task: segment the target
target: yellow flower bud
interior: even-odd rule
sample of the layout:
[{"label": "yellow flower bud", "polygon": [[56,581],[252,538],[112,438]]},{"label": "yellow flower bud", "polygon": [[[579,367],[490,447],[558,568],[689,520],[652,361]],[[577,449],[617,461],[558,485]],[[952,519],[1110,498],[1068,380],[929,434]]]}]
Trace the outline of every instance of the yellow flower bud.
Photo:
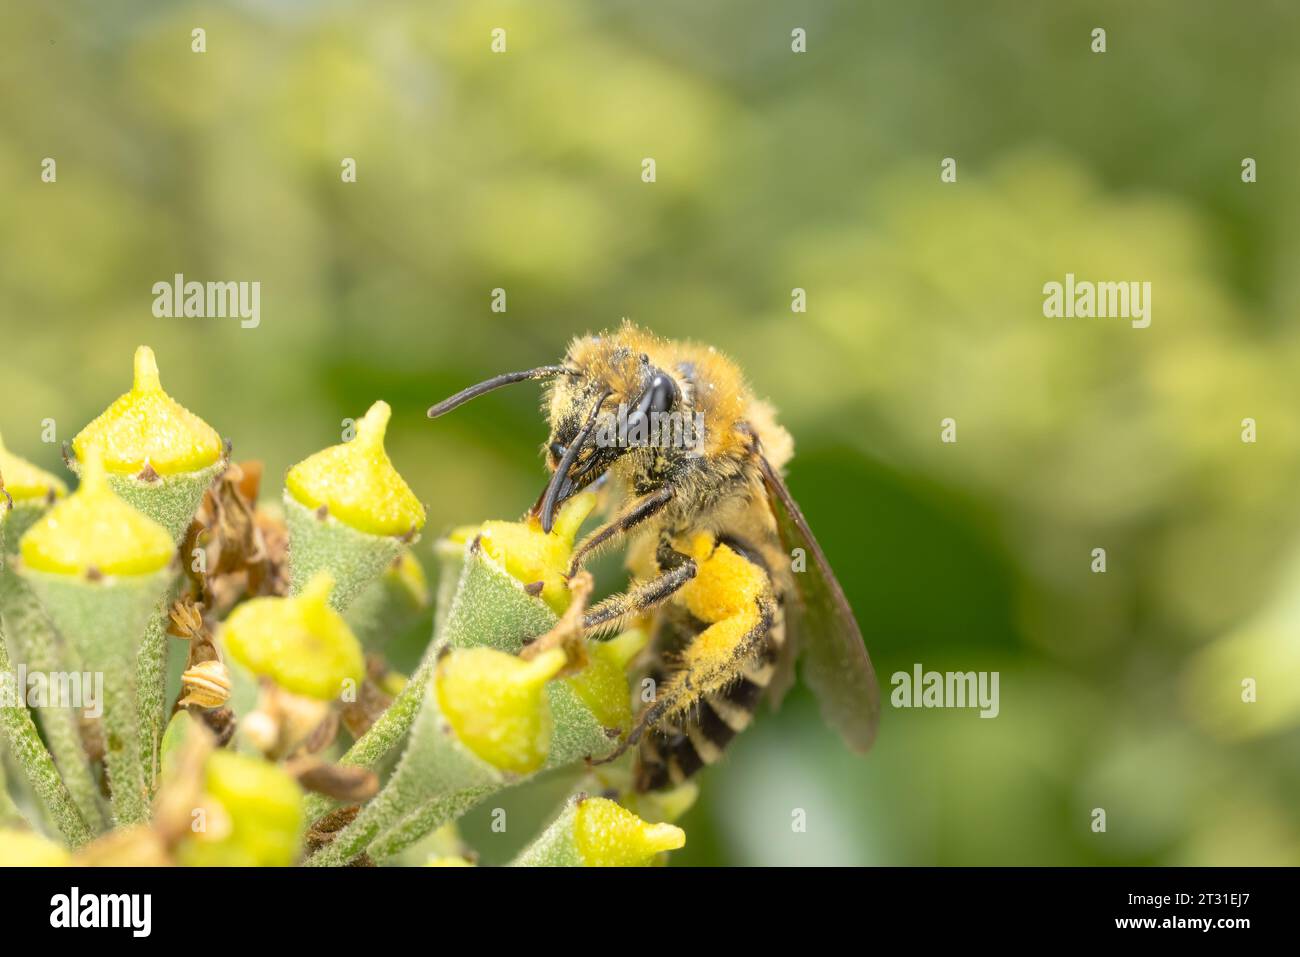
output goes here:
[{"label": "yellow flower bud", "polygon": [[646,646],[650,636],[642,629],[631,629],[608,641],[602,642],[588,642],[588,664],[579,673],[565,680],[581,700],[592,712],[604,727],[627,730],[632,726],[632,711],[626,671],[628,665]]},{"label": "yellow flower bud", "polygon": [[577,806],[574,823],[574,840],[585,866],[641,866],[650,864],[659,853],[682,848],[685,843],[685,833],[678,827],[665,823],[648,823],[614,802],[603,798],[587,798]]},{"label": "yellow flower bud", "polygon": [[208,424],[175,401],[162,388],[154,354],[148,346],[140,346],[134,356],[134,381],[132,389],[114,402],[73,439],[72,448],[79,461],[84,462],[91,448],[98,448],[103,456],[105,467],[112,473],[134,475],[144,471],[147,465],[160,476],[199,471],[216,463],[222,454],[222,443],[218,434]]},{"label": "yellow flower bud", "polygon": [[466,648],[450,651],[438,665],[435,682],[439,708],[455,732],[459,741],[479,758],[501,770],[521,774],[533,773],[544,764],[549,750],[552,722],[544,685],[567,665],[567,657],[562,649],[552,649],[529,661],[487,648]]},{"label": "yellow flower bud", "polygon": [[39,468],[20,457],[12,454],[5,446],[0,436],[0,477],[3,481],[3,487],[16,502],[39,501],[55,497],[63,497],[66,493],[66,485],[54,475]]},{"label": "yellow flower bud", "polygon": [[34,832],[14,829],[0,828],[0,867],[61,867],[70,865],[70,854],[64,847]]},{"label": "yellow flower bud", "polygon": [[576,535],[583,522],[595,507],[596,495],[585,491],[568,500],[559,511],[551,533],[543,532],[538,517],[531,515],[523,522],[488,521],[479,528],[482,546],[486,554],[502,565],[511,576],[526,584],[542,582],[541,598],[558,614],[562,614],[571,600],[566,578]]},{"label": "yellow flower bud", "polygon": [[240,605],[231,613],[221,633],[221,639],[231,658],[255,674],[269,677],[286,690],[320,700],[337,698],[348,680],[358,686],[364,677],[364,662],[360,644],[342,617],[327,604],[334,580],[326,573],[319,573],[308,585],[301,595],[288,598],[258,598]]},{"label": "yellow flower bud", "polygon": [[391,463],[384,446],[384,438],[392,410],[386,402],[378,401],[356,425],[356,435],[351,441],[320,451],[294,466],[286,476],[286,486],[292,497],[309,509],[316,510],[324,506],[333,517],[357,530],[377,535],[404,535],[423,526],[425,519],[425,509]]},{"label": "yellow flower bud", "polygon": [[187,836],[177,849],[177,859],[187,866],[288,866],[294,863],[299,853],[304,823],[302,792],[292,777],[280,767],[263,760],[225,750],[216,750],[209,756],[205,770],[204,827]]},{"label": "yellow flower bud", "polygon": [[150,574],[162,570],[173,558],[175,551],[173,540],[164,528],[123,501],[110,489],[98,450],[87,453],[80,486],[72,495],[60,501],[29,529],[20,542],[21,557],[29,569],[56,574],[83,575],[93,570],[106,576]]}]

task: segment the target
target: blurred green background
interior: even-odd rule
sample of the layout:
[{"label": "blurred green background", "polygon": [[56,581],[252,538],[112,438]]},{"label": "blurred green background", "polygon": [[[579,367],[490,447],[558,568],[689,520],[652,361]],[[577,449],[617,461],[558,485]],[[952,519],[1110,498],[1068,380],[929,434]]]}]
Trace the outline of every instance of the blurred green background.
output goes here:
[{"label": "blurred green background", "polygon": [[[127,387],[133,347],[153,345],[168,389],[274,474],[339,436],[340,423],[382,396],[395,407],[389,452],[429,507],[431,528],[523,512],[543,484],[536,390],[518,386],[430,424],[429,403],[489,374],[557,360],[568,338],[630,317],[664,335],[701,338],[736,357],[797,438],[789,481],[844,583],[885,686],[895,670],[999,670],[1002,714],[886,709],[876,750],[864,760],[844,752],[803,690],[739,739],[724,764],[708,771],[677,863],[1300,864],[1300,506],[1299,178],[1300,12],[1293,3],[638,2],[151,2],[6,4],[0,28],[0,426],[11,449],[60,469],[57,445],[40,445],[41,420],[54,419],[62,442]],[[1065,276],[1153,282],[1153,324],[1043,318],[1042,285]],[[261,281],[261,327],[245,331],[232,319],[154,319],[151,286],[179,272],[189,279]],[[941,158],[958,159],[958,183],[940,183]],[[489,52],[492,28],[507,29],[507,54]],[[1258,160],[1258,184],[1241,183],[1242,158]],[[956,445],[938,441],[943,417],[958,422]],[[1089,52],[1095,26],[1108,30],[1108,53]],[[792,28],[807,29],[808,53],[790,52]],[[1242,418],[1258,420],[1258,443],[1240,441]],[[523,820],[550,810],[515,794]],[[40,182],[42,158],[57,159],[57,183]],[[356,158],[358,182],[340,182],[342,158]],[[808,312],[791,313],[792,288],[807,289]],[[1108,572],[1090,573],[1095,547],[1108,549]],[[207,30],[207,53],[191,53],[192,28]],[[494,287],[508,291],[507,313],[489,310]],[[641,182],[642,158],[656,158],[657,183]],[[1259,701],[1239,700],[1244,677],[1257,680]],[[1107,833],[1092,833],[1092,808],[1107,810]],[[479,827],[485,860],[505,856]],[[791,831],[793,808],[807,812],[807,833]]]}]

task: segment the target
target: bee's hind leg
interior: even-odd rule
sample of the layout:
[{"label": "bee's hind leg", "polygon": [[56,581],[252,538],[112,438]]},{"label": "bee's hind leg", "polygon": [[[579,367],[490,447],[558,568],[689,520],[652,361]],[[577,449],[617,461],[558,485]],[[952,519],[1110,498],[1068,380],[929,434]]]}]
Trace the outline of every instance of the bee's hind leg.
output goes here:
[{"label": "bee's hind leg", "polygon": [[752,611],[743,612],[710,625],[683,650],[675,669],[659,687],[654,700],[638,716],[628,740],[628,745],[635,744],[646,730],[671,717],[683,715],[707,696],[721,690],[743,675],[748,662],[764,645],[775,615],[775,603],[765,595],[755,601]]},{"label": "bee's hind leg", "polygon": [[[752,687],[759,695],[770,679],[769,640],[779,611],[770,577],[762,566],[725,543],[714,545],[709,538],[698,538],[692,548],[700,562],[699,575],[677,599],[705,626],[676,654],[672,672],[658,686],[654,700],[639,714],[625,746],[640,744],[648,728],[670,731],[666,743],[647,737],[637,778],[653,788],[665,773],[678,784],[700,767],[716,759],[729,738],[746,723],[741,714],[757,702],[730,701],[734,693]],[[698,719],[718,717],[716,732],[726,723],[730,732],[709,734]]]}]

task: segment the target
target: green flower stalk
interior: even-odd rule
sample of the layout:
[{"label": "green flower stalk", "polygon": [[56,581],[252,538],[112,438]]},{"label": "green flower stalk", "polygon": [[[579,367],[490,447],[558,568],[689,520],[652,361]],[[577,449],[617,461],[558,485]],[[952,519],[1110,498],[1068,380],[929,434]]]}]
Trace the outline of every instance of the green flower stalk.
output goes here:
[{"label": "green flower stalk", "polygon": [[686,833],[672,824],[646,822],[612,800],[579,795],[568,802],[555,821],[512,862],[512,866],[581,866],[585,867],[644,866],[655,864],[663,853],[684,847]]},{"label": "green flower stalk", "polygon": [[[624,653],[639,651],[645,644],[645,633],[629,632],[603,655],[595,645],[589,646],[590,660],[585,669],[572,677],[558,679],[547,685],[546,694],[551,716],[552,737],[541,770],[564,767],[585,759],[600,760],[612,754],[630,727],[630,693],[621,663]],[[532,775],[508,776],[472,794],[431,792],[422,803],[416,802],[401,820],[376,838],[369,848],[370,856],[380,861],[403,850],[493,793],[522,782]],[[624,713],[628,718],[622,725],[607,724],[604,719],[610,715],[619,716]],[[419,747],[414,732],[408,750]],[[543,653],[549,655],[560,649]]]},{"label": "green flower stalk", "polygon": [[[0,476],[13,503],[3,540],[9,562],[0,560],[0,613],[12,643],[14,658],[25,663],[29,672],[46,673],[75,670],[35,596],[11,567],[19,539],[47,510],[51,504],[66,495],[66,486],[56,477],[8,451],[0,437]],[[38,712],[39,725],[61,775],[84,821],[96,832],[105,825],[96,783],[82,742],[76,715],[72,708],[52,702]]]},{"label": "green flower stalk", "polygon": [[391,410],[388,404],[379,400],[356,424],[356,435],[351,441],[319,451],[291,468],[286,477],[285,509],[290,535],[290,589],[298,593],[322,569],[330,572],[337,584],[331,600],[336,609],[344,610],[401,555],[404,547],[414,541],[425,520],[425,509],[393,466],[383,445]]},{"label": "green flower stalk", "polygon": [[[557,621],[556,610],[539,596],[536,581],[556,580],[567,568],[576,533],[595,505],[595,495],[581,494],[564,503],[550,535],[543,533],[536,518],[517,523],[493,522],[492,555],[483,544],[482,526],[464,527],[434,545],[441,566],[434,636],[422,660],[399,695],[373,725],[339,760],[343,764],[374,768],[402,742],[425,698],[425,691],[442,648],[488,646],[514,654],[520,651],[524,642],[553,628]],[[333,804],[327,797],[312,795],[308,801],[308,816],[314,820]],[[561,701],[562,727],[567,730],[572,715]],[[502,547],[507,540],[513,544],[514,560]]]},{"label": "green flower stalk", "polygon": [[[545,686],[551,736],[541,766],[523,770],[466,794],[453,788],[440,792],[431,788],[422,802],[408,794],[396,796],[394,800],[406,800],[410,808],[401,820],[379,835],[368,848],[374,860],[383,860],[413,844],[492,794],[526,780],[537,771],[563,767],[585,759],[599,760],[613,753],[631,725],[630,692],[625,673],[626,662],[645,646],[646,634],[631,630],[603,648],[594,642],[587,646],[588,663],[577,675],[558,678]],[[498,732],[519,742],[519,732],[503,721]],[[422,746],[414,731],[407,753]],[[489,648],[473,648],[466,652],[501,654]],[[557,648],[542,653],[535,661],[564,651]]]},{"label": "green flower stalk", "polygon": [[[45,747],[29,712],[24,703],[4,701],[0,703],[0,733],[32,789],[41,800],[65,840],[74,847],[90,841],[93,835],[61,777],[49,752]],[[12,666],[10,662],[3,628],[0,628],[0,680],[12,682]],[[21,689],[14,688],[13,695],[19,694]]]},{"label": "green flower stalk", "polygon": [[5,752],[4,737],[0,734],[0,829],[16,827],[22,828],[27,825],[26,819],[14,801],[8,789],[7,776],[5,765]]},{"label": "green flower stalk", "polygon": [[450,649],[441,656],[411,735],[411,742],[386,786],[336,838],[307,862],[315,866],[348,864],[412,808],[437,807],[436,820],[414,835],[399,827],[399,836],[382,843],[373,850],[376,858],[386,857],[463,813],[488,794],[543,767],[548,755],[553,723],[545,687],[568,663],[562,649],[552,649],[529,661],[487,648]]},{"label": "green flower stalk", "polygon": [[119,824],[139,823],[148,817],[148,786],[141,754],[136,679],[139,638],[173,576],[169,567],[175,555],[174,541],[163,527],[122,500],[112,490],[97,449],[92,448],[84,463],[82,483],[76,492],[56,504],[26,532],[20,542],[20,573],[86,670],[104,674],[105,759],[111,785],[114,821]]},{"label": "green flower stalk", "polygon": [[[438,734],[439,721],[456,713],[457,701],[446,696],[435,677],[425,697],[406,751],[390,782],[345,833],[311,863],[342,864],[365,848],[375,861],[391,857],[464,812],[490,794],[524,780],[539,769],[565,766],[584,759],[598,760],[612,754],[631,726],[632,714],[626,667],[647,643],[646,633],[634,629],[607,643],[581,642],[581,665],[575,672],[548,682],[545,687],[549,734],[544,761],[538,766],[511,765],[502,753],[489,756],[489,763],[505,774],[486,775],[441,754],[450,747],[446,734]],[[510,564],[490,558],[478,535],[470,542],[458,589],[436,647],[452,650],[448,654],[504,655],[512,662],[530,637],[556,629],[560,622],[538,588],[529,588],[506,569],[526,567],[520,559]],[[558,534],[569,541],[564,549],[546,548],[552,566],[566,564],[573,537],[593,502],[578,501]],[[485,735],[493,725],[502,739],[524,748],[530,739],[505,719],[477,709]],[[572,668],[568,653],[559,646],[539,653],[533,662],[563,658],[565,668]],[[515,539],[516,552],[530,541],[529,535],[550,538],[520,522],[527,535]],[[490,701],[491,693],[481,687],[472,694],[473,701]]]},{"label": "green flower stalk", "polygon": [[[93,448],[101,454],[111,487],[118,496],[165,528],[177,546],[184,537],[208,488],[227,465],[224,445],[217,432],[163,391],[155,354],[148,346],[139,346],[134,357],[133,388],[118,398],[72,440],[77,470]],[[172,595],[164,595],[140,642],[137,681],[142,742],[142,758],[151,790],[157,775],[156,755],[166,718],[165,686],[168,654],[167,611]]]}]

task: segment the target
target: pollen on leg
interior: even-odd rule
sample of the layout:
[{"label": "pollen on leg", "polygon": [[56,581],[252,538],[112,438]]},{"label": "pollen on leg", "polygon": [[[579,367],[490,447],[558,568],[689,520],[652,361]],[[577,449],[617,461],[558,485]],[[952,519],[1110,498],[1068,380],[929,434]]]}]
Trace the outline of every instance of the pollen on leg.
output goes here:
[{"label": "pollen on leg", "polygon": [[703,697],[718,691],[735,679],[740,660],[746,656],[756,634],[761,617],[757,603],[751,603],[745,610],[711,625],[696,636],[675,661],[673,671],[660,688],[658,702],[665,706],[667,716],[677,716],[687,711]]},{"label": "pollen on leg", "polygon": [[767,633],[773,601],[770,581],[765,571],[725,544],[718,544],[710,533],[699,533],[686,542],[674,543],[678,550],[691,556],[697,564],[695,577],[683,585],[673,598],[706,626],[672,660],[669,675],[661,682],[654,703],[643,710],[637,721],[638,729],[679,718],[709,695],[719,692],[742,674],[747,660]]},{"label": "pollen on leg", "polygon": [[718,545],[702,560],[698,551],[694,553],[698,566],[695,578],[681,590],[679,599],[695,617],[704,622],[715,623],[752,611],[756,600],[771,587],[766,572],[726,545]]}]

